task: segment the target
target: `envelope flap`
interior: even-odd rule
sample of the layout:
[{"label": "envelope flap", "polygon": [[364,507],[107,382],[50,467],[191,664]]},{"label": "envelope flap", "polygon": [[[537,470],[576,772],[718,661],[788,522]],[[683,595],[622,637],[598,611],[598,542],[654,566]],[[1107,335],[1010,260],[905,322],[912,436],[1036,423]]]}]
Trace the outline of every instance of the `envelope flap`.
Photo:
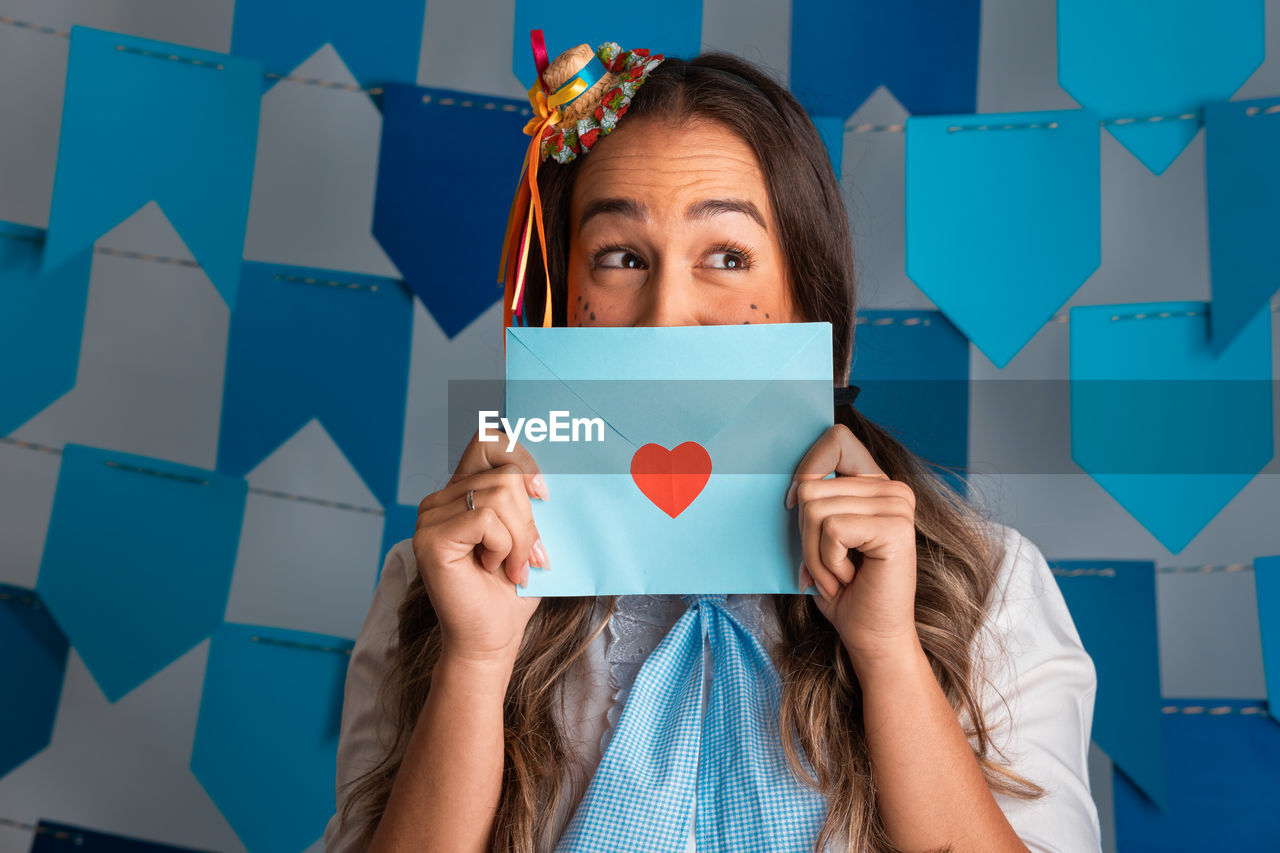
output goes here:
[{"label": "envelope flap", "polygon": [[815,335],[830,348],[831,324],[826,322],[727,325],[723,326],[548,328],[532,327],[512,327],[507,330],[509,341],[518,341],[563,380],[769,380],[777,378],[820,379],[791,357],[811,344]]},{"label": "envelope flap", "polygon": [[706,444],[756,398],[768,383],[782,380],[831,381],[831,325],[825,322],[811,323],[683,327],[508,328],[507,382],[556,379],[580,401],[583,415],[597,416],[635,448],[652,441],[670,447],[687,439]]}]

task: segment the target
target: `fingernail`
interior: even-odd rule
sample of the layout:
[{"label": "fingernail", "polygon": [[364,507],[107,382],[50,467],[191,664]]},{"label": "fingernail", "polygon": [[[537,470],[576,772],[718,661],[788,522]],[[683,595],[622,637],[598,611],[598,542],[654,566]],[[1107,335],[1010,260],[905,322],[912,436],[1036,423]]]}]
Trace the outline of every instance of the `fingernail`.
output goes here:
[{"label": "fingernail", "polygon": [[522,588],[527,588],[529,577],[530,564],[526,561],[523,565],[521,571],[521,577],[522,579],[519,585]]},{"label": "fingernail", "polygon": [[785,499],[784,504],[787,509],[793,508],[797,492],[797,484],[794,480],[790,486]]},{"label": "fingernail", "polygon": [[531,482],[535,495],[545,501],[549,496],[548,490],[544,480],[540,473],[534,475]]},{"label": "fingernail", "polygon": [[543,569],[549,569],[549,560],[540,538],[534,542],[531,549],[533,557],[532,563]]}]

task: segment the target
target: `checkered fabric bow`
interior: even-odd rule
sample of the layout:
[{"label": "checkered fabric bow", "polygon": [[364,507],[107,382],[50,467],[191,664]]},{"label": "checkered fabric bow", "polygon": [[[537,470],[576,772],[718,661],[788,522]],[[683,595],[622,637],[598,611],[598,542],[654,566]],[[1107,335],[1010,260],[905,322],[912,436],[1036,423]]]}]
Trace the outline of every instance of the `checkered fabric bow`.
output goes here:
[{"label": "checkered fabric bow", "polygon": [[[724,595],[688,595],[689,607],[640,669],[615,732],[587,790],[556,849],[558,853],[603,853],[607,851],[683,851],[695,816],[697,849],[709,853],[774,853],[811,851],[828,809],[824,797],[792,773],[785,760],[778,721],[780,679],[764,646],[724,605]],[[704,647],[709,643],[712,661],[712,680],[704,716]]]}]

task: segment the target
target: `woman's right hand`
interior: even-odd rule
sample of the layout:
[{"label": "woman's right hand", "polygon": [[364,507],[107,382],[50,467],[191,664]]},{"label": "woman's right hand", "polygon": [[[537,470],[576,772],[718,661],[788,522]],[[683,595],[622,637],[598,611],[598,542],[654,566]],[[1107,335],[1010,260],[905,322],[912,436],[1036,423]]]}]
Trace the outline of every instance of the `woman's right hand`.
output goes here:
[{"label": "woman's right hand", "polygon": [[[531,455],[517,443],[508,453],[505,435],[500,442],[479,442],[477,433],[467,446],[448,485],[421,500],[413,546],[419,569],[442,629],[443,655],[471,662],[513,664],[528,621],[541,599],[516,595],[516,583],[527,583],[530,565],[550,567],[532,516],[530,497],[547,498],[546,486]],[[467,493],[473,489],[474,511],[467,507]]]}]

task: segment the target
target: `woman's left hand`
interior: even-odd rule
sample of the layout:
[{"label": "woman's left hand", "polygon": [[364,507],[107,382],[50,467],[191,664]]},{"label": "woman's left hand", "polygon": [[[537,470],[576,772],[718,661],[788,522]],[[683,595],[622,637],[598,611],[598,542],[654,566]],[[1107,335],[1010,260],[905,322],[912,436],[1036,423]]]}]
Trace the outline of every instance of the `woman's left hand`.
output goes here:
[{"label": "woman's left hand", "polygon": [[[915,496],[908,484],[890,479],[877,465],[866,448],[845,425],[838,424],[828,429],[812,446],[798,466],[785,502],[788,510],[798,503],[803,561],[800,567],[800,584],[806,587],[810,580],[820,591],[814,602],[838,631],[856,669],[898,656],[919,646],[915,623],[916,559]],[[823,479],[834,472],[835,478]]]}]

